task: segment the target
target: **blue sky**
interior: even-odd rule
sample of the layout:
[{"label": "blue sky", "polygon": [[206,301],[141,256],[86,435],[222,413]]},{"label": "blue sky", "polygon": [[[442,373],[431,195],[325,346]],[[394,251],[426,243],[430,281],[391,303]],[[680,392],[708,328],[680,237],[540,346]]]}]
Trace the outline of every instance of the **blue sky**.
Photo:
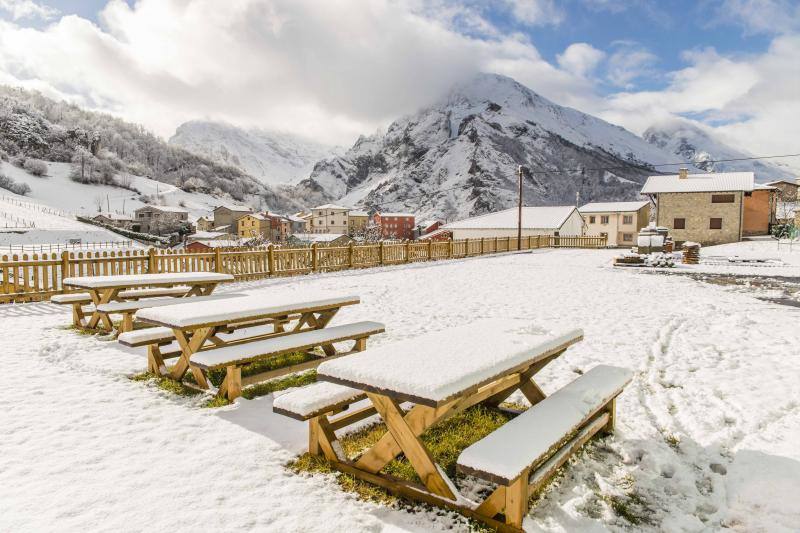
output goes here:
[{"label": "blue sky", "polygon": [[800,11],[799,0],[489,0],[339,0],[335,2],[309,0],[0,0],[0,82],[32,88],[140,123],[167,138],[182,121],[204,118],[291,132],[344,145],[433,100],[454,84],[480,71],[498,72],[513,78],[554,101],[600,117],[639,133],[658,122],[687,120],[735,146],[759,153],[799,151],[796,139],[800,138]]}]

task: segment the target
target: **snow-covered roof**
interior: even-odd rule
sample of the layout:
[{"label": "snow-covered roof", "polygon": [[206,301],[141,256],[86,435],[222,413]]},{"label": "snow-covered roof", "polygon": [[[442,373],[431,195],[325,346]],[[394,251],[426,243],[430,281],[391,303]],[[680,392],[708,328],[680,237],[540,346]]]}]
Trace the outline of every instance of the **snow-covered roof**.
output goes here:
[{"label": "snow-covered roof", "polygon": [[753,191],[755,182],[753,172],[723,172],[719,173],[690,174],[684,179],[677,175],[650,176],[642,189],[641,194],[692,192]]},{"label": "snow-covered roof", "polygon": [[446,233],[450,233],[450,230],[445,228],[440,228],[438,229],[423,235],[418,238],[421,240],[425,240],[434,238],[442,234]]},{"label": "snow-covered roof", "polygon": [[380,212],[376,214],[382,217],[414,217],[416,216],[412,213],[402,212]]},{"label": "snow-covered roof", "polygon": [[186,244],[198,243],[202,244],[211,248],[216,248],[239,247],[246,245],[243,241],[230,239],[193,239]]},{"label": "snow-covered roof", "polygon": [[213,228],[213,231],[222,232],[229,232],[231,227],[231,225],[221,225],[223,226],[218,226]]},{"label": "snow-covered roof", "polygon": [[111,220],[128,221],[132,221],[133,219],[131,216],[117,213],[109,212],[102,212],[97,214],[94,218],[100,217],[101,216],[107,218]]},{"label": "snow-covered roof", "polygon": [[136,212],[150,208],[163,212],[185,213],[189,214],[187,209],[175,206],[157,205],[146,205],[136,210]]},{"label": "snow-covered roof", "polygon": [[258,213],[249,213],[242,218],[238,220],[240,220],[247,217],[255,218],[255,219],[263,221],[268,219],[263,215]]},{"label": "snow-covered roof", "polygon": [[347,210],[351,209],[350,208],[334,204],[326,204],[312,208],[316,210],[326,209]]},{"label": "snow-covered roof", "polygon": [[216,239],[220,237],[228,235],[229,234],[225,232],[205,231],[199,231],[195,233],[188,236],[187,239],[193,241],[207,239]]},{"label": "snow-covered roof", "polygon": [[765,185],[774,185],[782,183],[788,184],[796,186],[800,186],[800,178],[796,179],[798,180],[793,181],[788,179],[784,179],[776,180],[765,183]]},{"label": "snow-covered roof", "polygon": [[588,203],[578,208],[579,212],[583,213],[618,212],[634,212],[639,210],[648,205],[649,201],[633,201],[631,202],[596,202]]},{"label": "snow-covered roof", "polygon": [[[577,209],[573,206],[550,206],[548,207],[523,207],[522,220],[522,229],[559,229],[571,214]],[[502,211],[478,216],[463,220],[450,223],[442,227],[445,229],[510,229],[517,228],[517,220],[518,212],[516,207]]]},{"label": "snow-covered roof", "polygon": [[306,219],[300,217],[295,215],[286,215],[283,217],[290,221],[294,222],[298,222],[305,223]]},{"label": "snow-covered roof", "polygon": [[431,226],[434,225],[439,222],[438,220],[434,219],[428,219],[430,220],[425,220],[419,223],[418,225],[423,227],[423,229],[426,229]]},{"label": "snow-covered roof", "polygon": [[775,190],[779,189],[777,187],[766,184],[755,184],[754,186],[754,190]]},{"label": "snow-covered roof", "polygon": [[217,209],[225,208],[231,211],[238,212],[252,212],[253,210],[251,207],[247,206],[227,204],[220,204],[214,208],[214,211],[219,210]]},{"label": "snow-covered roof", "polygon": [[368,217],[369,213],[365,211],[360,211],[356,210],[358,211],[351,211],[349,212],[349,216],[354,217]]},{"label": "snow-covered roof", "polygon": [[297,233],[292,236],[301,241],[310,242],[331,242],[335,240],[344,237],[348,236],[343,234],[329,233],[312,234],[306,233]]}]

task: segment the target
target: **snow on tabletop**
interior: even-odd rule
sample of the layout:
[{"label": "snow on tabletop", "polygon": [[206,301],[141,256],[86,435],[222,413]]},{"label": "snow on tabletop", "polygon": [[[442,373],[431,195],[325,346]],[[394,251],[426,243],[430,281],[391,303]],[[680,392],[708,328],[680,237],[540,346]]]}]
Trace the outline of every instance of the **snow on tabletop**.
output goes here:
[{"label": "snow on tabletop", "polygon": [[295,295],[272,295],[268,293],[242,297],[232,301],[220,301],[211,306],[201,303],[188,302],[159,308],[141,310],[137,314],[137,319],[166,324],[177,327],[184,327],[193,325],[245,319],[249,317],[285,313],[299,309],[341,305],[351,302],[359,303],[359,296],[335,296],[327,294],[314,299],[300,299]]},{"label": "snow on tabletop", "polygon": [[331,378],[393,392],[411,397],[437,402],[448,398],[470,387],[492,378],[553,348],[582,336],[582,330],[576,329],[554,334],[528,321],[500,319],[486,319],[464,326],[443,330],[375,348],[321,364],[316,371],[320,379]]},{"label": "snow on tabletop", "polygon": [[315,346],[331,342],[335,339],[341,339],[379,332],[385,329],[384,323],[366,321],[312,330],[256,341],[210,349],[192,355],[192,362],[209,367],[253,357],[262,354],[288,351],[305,346]]},{"label": "snow on tabletop", "polygon": [[67,277],[63,281],[64,285],[95,288],[147,286],[152,284],[173,283],[221,282],[235,280],[232,275],[212,272],[188,272],[184,273],[166,273],[98,276]]},{"label": "snow on tabletop", "polygon": [[317,382],[281,395],[273,401],[273,410],[281,410],[293,413],[303,417],[309,416],[329,406],[352,400],[363,394],[360,390],[328,382]]},{"label": "snow on tabletop", "polygon": [[458,458],[458,464],[471,470],[489,473],[507,480],[513,480],[535,461],[543,455],[577,427],[584,418],[597,409],[632,378],[634,372],[624,368],[605,365],[598,365],[563,388],[550,395],[543,401],[464,450]]}]

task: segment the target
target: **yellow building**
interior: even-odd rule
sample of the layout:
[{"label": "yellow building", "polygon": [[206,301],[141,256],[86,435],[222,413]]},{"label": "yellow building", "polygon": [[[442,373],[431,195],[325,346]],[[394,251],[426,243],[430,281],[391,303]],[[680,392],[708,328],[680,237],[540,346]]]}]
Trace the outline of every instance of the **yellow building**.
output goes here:
[{"label": "yellow building", "polygon": [[269,218],[257,213],[252,213],[240,217],[237,221],[237,235],[241,238],[248,238],[259,237],[270,238],[270,222]]},{"label": "yellow building", "polygon": [[648,201],[635,201],[631,202],[604,202],[588,203],[578,209],[584,219],[587,236],[606,236],[608,246],[631,246],[635,245],[637,235],[640,229],[648,226],[650,213]]},{"label": "yellow building", "polygon": [[369,222],[369,214],[365,211],[351,211],[348,213],[349,229],[349,233],[352,234],[360,231],[364,231]]}]

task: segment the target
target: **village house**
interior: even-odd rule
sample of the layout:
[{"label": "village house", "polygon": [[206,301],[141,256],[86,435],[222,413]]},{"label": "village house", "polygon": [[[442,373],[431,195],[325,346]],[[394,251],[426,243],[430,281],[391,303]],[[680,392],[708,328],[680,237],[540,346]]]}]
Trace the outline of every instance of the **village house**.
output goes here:
[{"label": "village house", "polygon": [[147,205],[135,210],[132,230],[136,231],[158,235],[177,231],[178,226],[188,221],[188,210],[179,207],[167,206]]},{"label": "village house", "polygon": [[427,233],[419,237],[419,240],[444,241],[452,240],[453,236],[451,231],[445,228],[440,228],[433,231]]},{"label": "village house", "polygon": [[772,225],[776,223],[776,212],[778,205],[778,190],[776,187],[763,184],[754,184],[753,192],[749,193],[745,192],[744,197],[742,235],[746,236],[769,235]]},{"label": "village house", "polygon": [[308,220],[297,215],[286,215],[285,217],[289,224],[289,228],[288,233],[290,235],[300,233],[308,233]]},{"label": "village house", "polygon": [[[550,206],[548,207],[522,207],[522,236],[550,235],[555,236],[582,236],[584,229],[583,219],[575,206]],[[518,225],[518,208],[510,209],[478,216],[446,224],[441,229],[452,231],[453,239],[507,237],[516,237]]]},{"label": "village house", "polygon": [[236,233],[239,238],[257,238],[271,239],[271,218],[258,213],[248,213],[238,218],[236,222],[237,231]]},{"label": "village house", "polygon": [[800,177],[796,180],[785,180],[787,179],[773,181],[763,184],[767,186],[775,187],[777,196],[779,200],[787,202],[798,200],[798,192],[800,188]]},{"label": "village house", "polygon": [[220,227],[225,226],[230,226],[232,230],[231,233],[236,234],[237,224],[238,219],[245,215],[253,212],[252,208],[247,206],[233,205],[218,205],[213,212],[214,227],[218,232]]},{"label": "village house", "polygon": [[414,238],[415,224],[415,215],[410,213],[396,212],[385,212],[381,213],[376,213],[373,217],[373,222],[380,230],[380,237],[383,239],[393,239],[410,240]]},{"label": "village house", "polygon": [[211,231],[215,226],[213,219],[209,217],[201,216],[195,223],[197,231]]},{"label": "village house", "polygon": [[285,242],[289,234],[291,225],[288,219],[284,215],[271,214],[267,213],[266,215],[270,223],[270,228],[269,237],[272,242]]},{"label": "village house", "polygon": [[187,252],[198,253],[214,251],[216,249],[225,249],[246,246],[246,242],[233,239],[200,239],[196,240],[188,241],[184,248]]},{"label": "village house", "polygon": [[348,213],[349,225],[349,234],[353,235],[359,232],[364,232],[369,223],[369,214],[365,211],[353,210]]},{"label": "village house", "polygon": [[579,212],[583,216],[585,224],[585,235],[590,236],[606,236],[608,246],[634,246],[639,229],[649,225],[650,203],[646,201],[618,202],[602,202],[588,203],[578,208]]},{"label": "village house", "polygon": [[108,212],[101,212],[91,218],[100,223],[106,224],[114,227],[123,228],[130,228],[134,221],[132,217],[133,216],[116,213]]},{"label": "village house", "polygon": [[[753,172],[735,172],[692,174],[681,168],[679,174],[673,175],[650,176],[642,189],[642,194],[650,196],[656,204],[656,225],[666,227],[676,242],[695,241],[705,245],[718,244],[740,241],[746,229],[750,232],[761,231],[756,229],[769,224],[770,214],[769,207],[764,207],[762,195],[753,196],[755,188]],[[751,205],[745,210],[745,202]]]},{"label": "village house", "polygon": [[345,234],[349,233],[348,214],[350,209],[346,207],[333,204],[325,204],[311,209],[311,233],[320,233]]},{"label": "village house", "polygon": [[418,237],[422,238],[421,237],[439,229],[440,229],[443,224],[441,221],[434,219],[429,219],[418,222],[416,226],[416,230]]}]

